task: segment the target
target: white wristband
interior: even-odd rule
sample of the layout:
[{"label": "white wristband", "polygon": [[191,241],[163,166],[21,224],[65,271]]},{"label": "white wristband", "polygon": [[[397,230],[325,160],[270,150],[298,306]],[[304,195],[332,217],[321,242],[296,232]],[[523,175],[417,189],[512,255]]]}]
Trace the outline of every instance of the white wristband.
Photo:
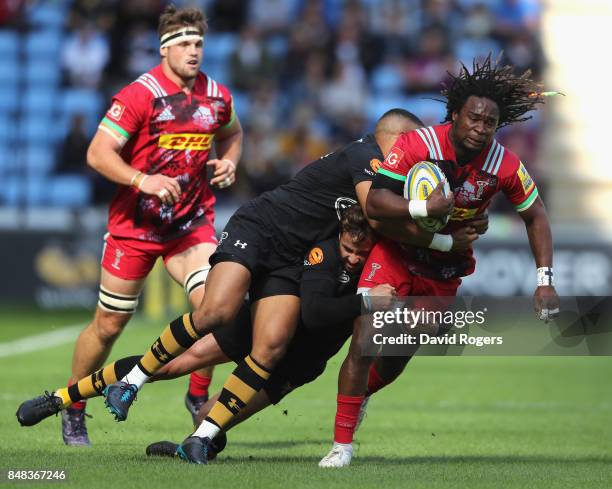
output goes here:
[{"label": "white wristband", "polygon": [[448,252],[452,249],[453,243],[453,239],[451,235],[442,234],[438,233],[435,233],[431,242],[428,248],[444,252]]},{"label": "white wristband", "polygon": [[415,218],[427,217],[428,215],[426,205],[426,200],[410,200],[408,204],[409,212],[412,217]]},{"label": "white wristband", "polygon": [[371,298],[369,292],[369,290],[364,290],[359,294],[361,295],[362,303],[363,307],[366,312],[371,312],[373,311],[373,307]]},{"label": "white wristband", "polygon": [[133,176],[130,181],[130,186],[134,185],[135,180],[141,175],[142,175],[142,173],[141,171],[137,171]]},{"label": "white wristband", "polygon": [[552,267],[538,267],[537,270],[537,287],[544,286],[554,286],[553,270]]},{"label": "white wristband", "polygon": [[137,187],[140,192],[142,190],[142,186],[144,182],[148,177],[148,175],[144,175],[144,176],[139,182]]}]

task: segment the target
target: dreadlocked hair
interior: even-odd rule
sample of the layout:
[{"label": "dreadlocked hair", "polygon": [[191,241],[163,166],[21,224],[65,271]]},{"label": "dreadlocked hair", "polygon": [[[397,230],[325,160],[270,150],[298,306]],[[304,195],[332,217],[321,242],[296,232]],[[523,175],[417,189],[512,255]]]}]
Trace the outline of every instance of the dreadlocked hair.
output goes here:
[{"label": "dreadlocked hair", "polygon": [[527,70],[521,75],[515,75],[513,66],[499,66],[497,61],[493,62],[490,53],[481,65],[474,59],[472,72],[463,64],[457,76],[450,73],[451,81],[445,84],[441,93],[445,98],[447,113],[445,121],[451,121],[453,113],[459,111],[470,96],[485,97],[494,101],[498,106],[500,114],[498,128],[517,122],[529,120],[533,116],[525,116],[526,113],[536,109],[538,104],[544,104],[544,96],[541,92],[542,86],[530,79],[531,70]]}]

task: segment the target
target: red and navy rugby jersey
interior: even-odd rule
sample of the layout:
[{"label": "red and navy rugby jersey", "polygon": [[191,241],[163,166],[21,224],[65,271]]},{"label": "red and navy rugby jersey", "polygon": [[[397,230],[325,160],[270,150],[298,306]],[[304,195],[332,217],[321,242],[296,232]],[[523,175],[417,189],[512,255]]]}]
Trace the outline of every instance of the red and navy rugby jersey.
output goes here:
[{"label": "red and navy rugby jersey", "polygon": [[213,207],[215,199],[208,185],[206,165],[216,132],[231,125],[235,118],[232,98],[228,89],[203,73],[198,73],[192,93],[186,94],[164,74],[160,64],[137,79],[114,96],[111,105],[99,127],[124,145],[120,155],[131,166],[147,174],[161,174],[178,178],[182,191],[180,201],[173,205],[163,205],[158,197],[144,194],[132,187],[120,186],[110,206],[109,215],[109,231],[112,235],[150,241],[161,242],[173,239],[187,233],[208,220],[212,223],[214,216]]},{"label": "red and navy rugby jersey", "polygon": [[[493,196],[502,191],[518,212],[524,211],[532,205],[538,196],[537,187],[521,161],[514,153],[494,140],[473,160],[463,165],[457,164],[455,151],[450,138],[451,122],[440,125],[422,128],[400,135],[378,172],[374,185],[380,187],[385,187],[385,180],[389,180],[405,182],[407,174],[412,166],[421,161],[431,161],[437,163],[445,174],[454,193],[454,203],[455,207],[448,224],[441,232],[447,235],[466,224],[461,221],[464,221],[482,213],[490,204]],[[403,247],[410,260],[410,268],[413,273],[433,278],[443,279],[460,277],[473,273],[475,265],[472,249],[464,253],[441,252],[425,248],[404,245]],[[395,184],[388,188],[398,188]]]}]

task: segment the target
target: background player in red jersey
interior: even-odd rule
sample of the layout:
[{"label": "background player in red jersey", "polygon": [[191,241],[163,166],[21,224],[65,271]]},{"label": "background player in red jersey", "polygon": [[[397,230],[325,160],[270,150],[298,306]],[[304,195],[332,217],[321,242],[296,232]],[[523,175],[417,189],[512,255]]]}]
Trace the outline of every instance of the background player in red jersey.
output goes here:
[{"label": "background player in red jersey", "polygon": [[[241,156],[242,128],[235,114],[231,95],[227,89],[200,71],[207,22],[201,10],[168,7],[160,17],[159,28],[161,63],[113,96],[112,104],[99,126],[88,150],[88,164],[99,173],[120,186],[110,206],[108,230],[103,251],[99,301],[93,320],[81,333],[76,343],[72,366],[72,382],[98,369],[108,357],[113,344],[136,309],[144,281],[159,256],[163,257],[166,268],[173,279],[183,285],[193,307],[201,302],[209,266],[208,260],[216,247],[213,206],[215,199],[207,182],[207,166],[214,167],[214,175],[209,184],[222,188],[234,183],[236,164]],[[73,445],[89,445],[84,420],[84,404],[63,412],[63,433],[65,443]],[[206,371],[192,377],[186,402],[194,414],[204,401],[210,374]],[[208,159],[214,141],[217,159]]]},{"label": "background player in red jersey", "polygon": [[[472,73],[464,66],[442,93],[446,98],[447,124],[418,129],[400,136],[383,163],[368,195],[366,207],[369,217],[382,221],[444,215],[438,204],[444,199],[440,185],[432,195],[436,203],[436,211],[431,205],[434,201],[409,201],[403,198],[403,186],[408,172],[415,163],[426,160],[435,162],[444,172],[454,193],[449,199],[450,222],[441,233],[434,236],[438,250],[398,244],[387,240],[379,242],[373,249],[360,281],[360,287],[371,287],[382,281],[396,288],[400,296],[454,296],[463,276],[473,273],[475,264],[471,247],[465,252],[451,252],[452,240],[448,233],[468,223],[469,232],[475,234],[479,231],[471,220],[486,210],[494,194],[502,191],[523,219],[536,265],[535,309],[540,319],[547,321],[559,312],[559,299],[553,285],[552,257],[552,237],[548,218],[534,182],[518,157],[495,140],[494,135],[499,127],[528,119],[523,115],[544,101],[539,86],[529,79],[529,72],[517,77],[512,66],[499,67],[492,62],[490,56],[480,65],[475,62]],[[320,467],[341,467],[349,464],[352,457],[352,439],[362,403],[368,390],[367,381],[372,358],[364,357],[358,342],[358,321],[356,323],[350,350],[342,366],[339,377],[338,403],[335,426],[334,445],[328,455],[321,460]]]}]

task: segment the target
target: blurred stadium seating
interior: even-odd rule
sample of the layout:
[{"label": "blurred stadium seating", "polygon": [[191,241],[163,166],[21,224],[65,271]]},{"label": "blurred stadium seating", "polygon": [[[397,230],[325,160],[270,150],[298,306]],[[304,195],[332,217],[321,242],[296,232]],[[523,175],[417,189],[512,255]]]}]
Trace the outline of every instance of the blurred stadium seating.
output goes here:
[{"label": "blurred stadium seating", "polygon": [[[210,19],[210,31],[206,38],[203,70],[232,89],[237,109],[247,133],[259,124],[262,108],[257,99],[259,93],[270,89],[276,99],[265,108],[274,126],[266,127],[265,136],[273,141],[307,127],[329,150],[372,128],[374,121],[388,108],[400,106],[413,111],[428,123],[436,123],[445,116],[443,105],[433,100],[445,76],[445,69],[456,69],[458,60],[465,61],[510,47],[515,37],[527,35],[537,53],[539,41],[532,25],[540,10],[534,0],[490,0],[477,2],[470,0],[294,0],[286,2],[285,10],[263,15],[269,0],[253,0],[224,4],[219,0],[206,0],[194,3],[205,8]],[[86,2],[79,0],[24,2],[22,9],[0,27],[0,140],[6,150],[0,164],[0,176],[9,182],[9,191],[0,195],[0,206],[55,206],[75,209],[94,204],[105,204],[111,195],[94,191],[94,176],[85,169],[68,175],[59,172],[61,148],[74,115],[84,115],[87,134],[91,136],[113,93],[134,78],[137,67],[126,53],[135,25],[143,26],[153,35],[160,2],[139,2],[139,12],[127,5],[109,16],[104,2]],[[111,55],[97,84],[78,83],[66,75],[70,64],[62,56],[69,38],[78,43],[81,29],[90,29],[100,46],[110,46]],[[356,113],[334,111],[324,103],[324,95],[334,81],[333,75],[341,66],[366,84]],[[260,170],[251,168],[247,144],[238,186],[222,195],[221,203],[235,206],[263,188],[251,186],[250,177]],[[280,183],[303,165],[303,161],[291,161],[291,155],[283,155],[283,162],[271,161],[266,167],[271,174],[257,180],[273,185]],[[533,157],[537,141],[535,137],[529,155],[523,155],[529,165],[538,167]],[[534,56],[529,67],[541,73],[541,60]],[[321,73],[316,75],[316,57],[321,61]],[[306,122],[300,107],[308,107]]]}]

